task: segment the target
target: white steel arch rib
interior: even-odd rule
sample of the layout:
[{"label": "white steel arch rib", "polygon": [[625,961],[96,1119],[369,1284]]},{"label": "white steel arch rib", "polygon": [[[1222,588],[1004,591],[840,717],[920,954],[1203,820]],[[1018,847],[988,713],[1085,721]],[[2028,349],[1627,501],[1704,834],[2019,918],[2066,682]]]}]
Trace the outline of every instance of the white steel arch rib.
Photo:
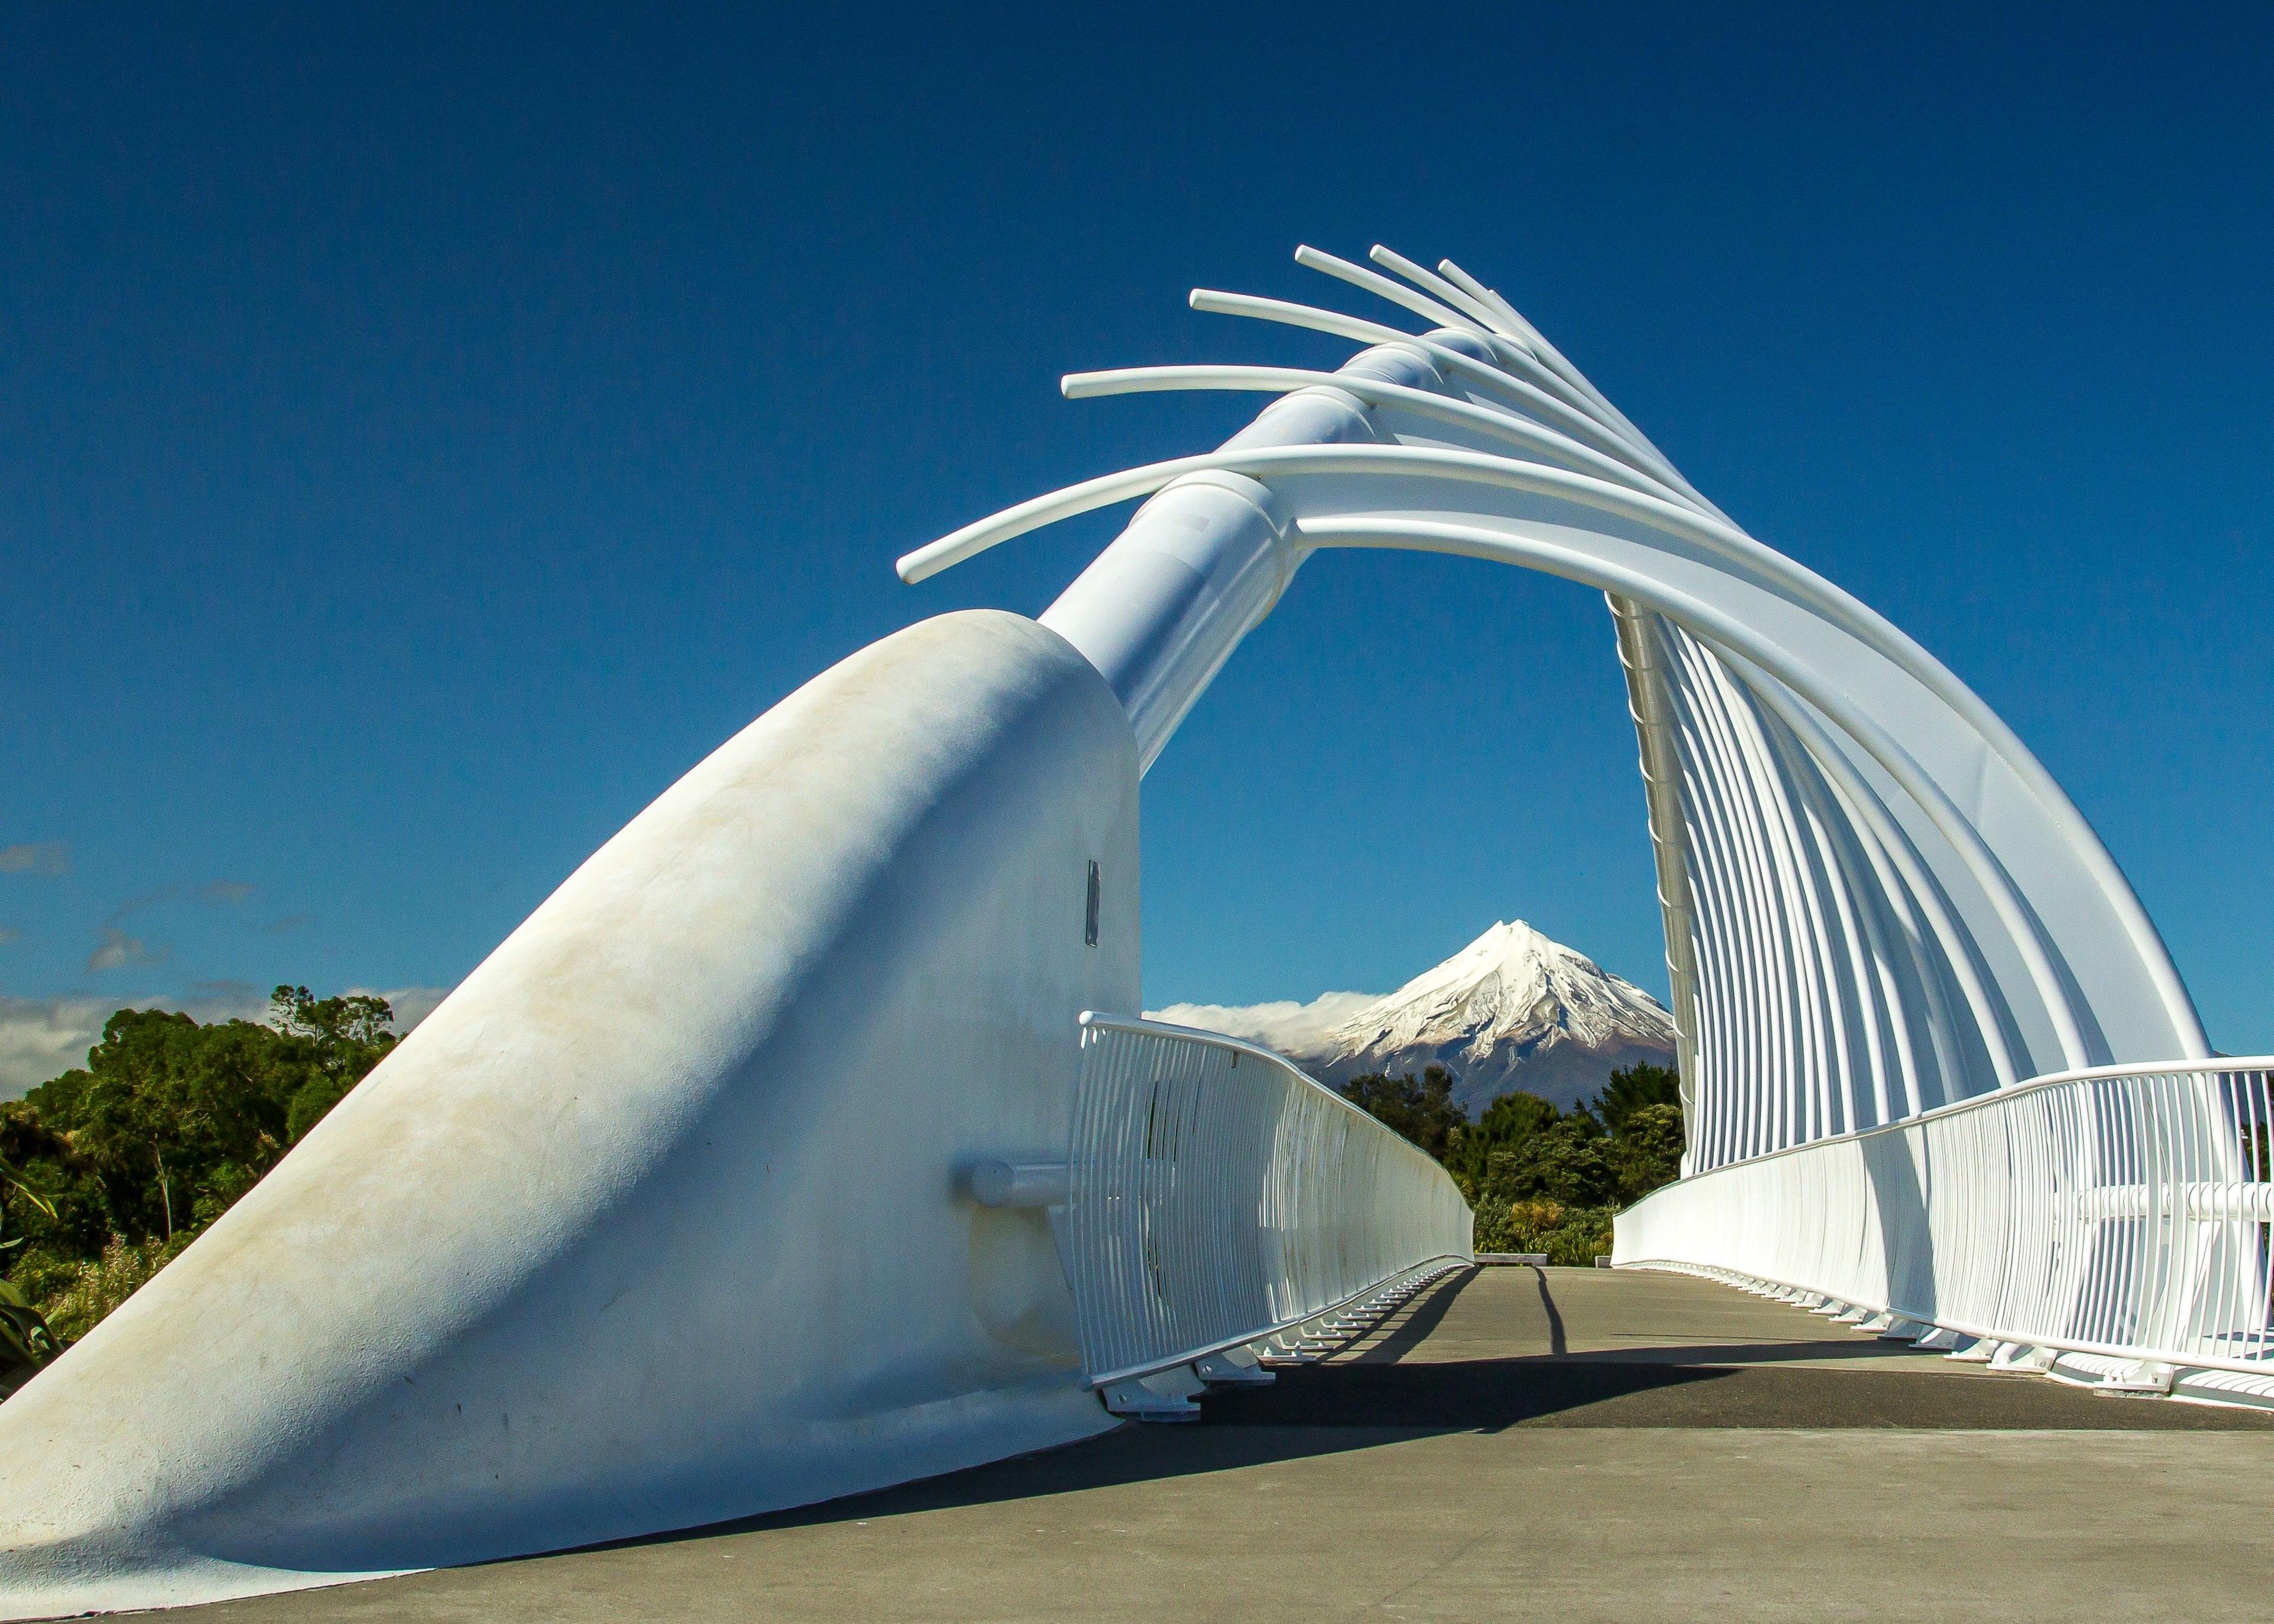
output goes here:
[{"label": "white steel arch rib", "polygon": [[[1832,673],[1876,655],[1918,688],[1964,694],[1955,678],[1861,605],[1739,532],[1666,503],[1580,476],[1479,453],[1405,447],[1329,447],[1231,451],[1157,464],[1070,487],[960,530],[903,560],[903,575],[915,581],[1034,526],[1163,486],[1183,474],[1218,470],[1273,479],[1281,495],[1325,484],[1324,507],[1347,511],[1364,503],[1367,475],[1419,487],[1375,494],[1381,511],[1443,511],[1449,492],[1482,487],[1517,497],[1501,510],[1451,508],[1498,524],[1455,524],[1423,520],[1298,519],[1305,544],[1402,546],[1515,562],[1647,599],[1670,594],[1679,622],[1719,627],[1718,635],[1841,719],[1841,729],[1903,788],[1975,875],[2033,981],[2066,1065],[2094,1064],[2074,1000],[2029,906],[1986,841],[1909,745],[1851,695]],[[1611,520],[1633,519],[1627,534],[1557,523],[1522,511],[1525,497],[1599,509]],[[1743,578],[1725,565],[1698,571],[1698,560],[1656,541],[1696,539],[1758,568],[1751,593],[1736,590]],[[1918,740],[1945,754],[1996,743],[1971,732],[1954,739],[1915,728]],[[1638,571],[1618,560],[1638,544],[1660,551],[1655,568]],[[1709,581],[1750,601],[1736,613],[1713,600]],[[1825,613],[1796,615],[1783,590],[1823,606]],[[1816,643],[1814,663],[1791,658],[1789,645]]]},{"label": "white steel arch rib", "polygon": [[[1067,376],[1069,398],[1186,388],[1272,392],[1344,414],[1331,434],[1267,433],[1273,413],[1221,450],[1123,470],[1044,494],[951,533],[900,562],[912,583],[1038,526],[1137,496],[1151,500],[1092,574],[1127,571],[1115,552],[1148,547],[1148,516],[1193,481],[1238,481],[1263,520],[1243,545],[1271,556],[1275,590],[1241,613],[1210,620],[1180,598],[1178,638],[1210,648],[1210,675],[1313,553],[1345,546],[1412,548],[1515,564],[1602,589],[1616,619],[1651,811],[1695,1170],[1894,1121],[2052,1071],[2104,1064],[2200,1058],[2209,1053],[2194,1008],[2150,921],[2095,834],[2033,755],[1968,686],[1882,615],[1730,522],[1515,308],[1448,261],[1435,274],[1378,246],[1371,258],[1406,283],[1306,246],[1298,261],[1440,326],[1426,335],[1284,300],[1195,289],[1193,307],[1300,327],[1370,346],[1341,372],[1238,365],[1138,366]],[[1086,575],[1043,620],[1087,650],[1118,613]],[[1174,723],[1143,740],[1148,763]]]}]

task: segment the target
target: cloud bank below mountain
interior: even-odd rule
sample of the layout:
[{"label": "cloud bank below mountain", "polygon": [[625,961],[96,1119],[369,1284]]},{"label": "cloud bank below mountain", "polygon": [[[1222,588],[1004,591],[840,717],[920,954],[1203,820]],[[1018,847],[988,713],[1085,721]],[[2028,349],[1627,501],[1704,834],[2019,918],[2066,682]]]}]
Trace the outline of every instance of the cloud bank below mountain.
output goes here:
[{"label": "cloud bank below mountain", "polygon": [[1149,1019],[1217,1033],[1261,1045],[1286,1055],[1306,1054],[1321,1046],[1329,1033],[1352,1016],[1379,1001],[1382,995],[1353,992],[1328,992],[1306,1004],[1286,1000],[1240,1006],[1178,1003],[1146,1014]]}]

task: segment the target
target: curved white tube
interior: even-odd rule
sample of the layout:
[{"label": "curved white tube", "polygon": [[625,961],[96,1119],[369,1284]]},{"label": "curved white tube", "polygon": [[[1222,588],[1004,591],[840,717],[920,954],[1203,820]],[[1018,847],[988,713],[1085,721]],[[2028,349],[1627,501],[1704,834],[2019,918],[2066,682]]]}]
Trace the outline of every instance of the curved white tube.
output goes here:
[{"label": "curved white tube", "polygon": [[[1508,347],[1510,363],[1632,441],[1649,457],[1674,472],[1671,462],[1628,418],[1511,306],[1482,289],[1498,308],[1498,312],[1474,296],[1379,244],[1370,250],[1369,258],[1447,302],[1482,325]],[[1404,304],[1396,295],[1384,292],[1382,297]]]},{"label": "curved white tube", "polygon": [[[1242,476],[1203,470],[1166,485],[1041,618],[1091,660],[1124,704],[1139,741],[1141,766],[1147,769],[1239,642],[1269,612],[1303,558],[1288,536],[1285,511],[1265,485]],[[1422,390],[1442,387],[1442,376],[1418,348],[1398,343],[1367,350],[1326,379],[1283,397],[1221,449],[1226,452],[1382,438],[1364,401],[1351,391],[1374,381]]]},{"label": "curved white tube", "polygon": [[[1502,315],[1538,357],[1596,404],[1607,417],[1654,456],[1672,463],[1641,429],[1503,297],[1477,282],[1449,259],[1440,260],[1439,270]],[[1381,249],[1374,257],[1382,263],[1388,251]]]},{"label": "curved white tube", "polygon": [[1392,407],[1554,457],[1577,471],[1586,472],[1680,506],[1697,506],[1690,497],[1630,463],[1605,455],[1549,428],[1499,409],[1411,387],[1312,369],[1197,365],[1166,365],[1067,373],[1061,380],[1061,393],[1070,401],[1145,393],[1215,390],[1279,394],[1306,387],[1329,387],[1342,390],[1365,404]]},{"label": "curved white tube", "polygon": [[[1359,319],[1285,301],[1196,288],[1189,297],[1195,311],[1264,320],[1374,343],[1397,342],[1419,348],[1434,363],[1456,375],[1465,384],[1500,396],[1505,402],[1559,424],[1566,432],[1612,455],[1632,456],[1654,466],[1661,462],[1590,413],[1572,406],[1533,385],[1429,339]],[[1669,466],[1659,469],[1662,474],[1673,475]]]},{"label": "curved white tube", "polygon": [[1420,297],[1389,279],[1306,245],[1296,250],[1298,263],[1374,294],[1445,328],[1471,331],[1487,344],[1504,369],[1510,369],[1543,391],[1558,397],[1574,410],[1596,419],[1615,434],[1621,432],[1612,416],[1557,372],[1543,365],[1525,343],[1497,332],[1491,324],[1474,321],[1464,312]]},{"label": "curved white tube", "polygon": [[1463,312],[1492,332],[1514,342],[1531,347],[1532,342],[1519,327],[1469,291],[1377,243],[1369,249],[1369,259]]},{"label": "curved white tube", "polygon": [[1440,327],[1469,329],[1485,336],[1497,336],[1491,328],[1458,311],[1417,294],[1374,273],[1307,245],[1299,245],[1293,254],[1297,263],[1372,293]]}]

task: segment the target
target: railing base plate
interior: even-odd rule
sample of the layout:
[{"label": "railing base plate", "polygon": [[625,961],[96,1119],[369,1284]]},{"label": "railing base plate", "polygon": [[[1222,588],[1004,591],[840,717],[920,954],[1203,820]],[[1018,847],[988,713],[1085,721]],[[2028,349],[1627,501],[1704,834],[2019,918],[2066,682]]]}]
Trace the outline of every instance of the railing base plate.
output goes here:
[{"label": "railing base plate", "polygon": [[1210,1386],[1235,1386],[1248,1387],[1271,1385],[1276,1378],[1249,1354],[1246,1363],[1240,1362],[1239,1355],[1245,1350],[1233,1350],[1225,1354],[1207,1356],[1196,1361],[1191,1368],[1201,1380]]},{"label": "railing base plate", "polygon": [[2055,1350],[2022,1344],[2003,1343],[1991,1357],[1988,1366],[1994,1371],[2021,1373],[2043,1374],[2052,1369],[2058,1357]]},{"label": "railing base plate", "polygon": [[1205,1389],[1205,1383],[1186,1365],[1108,1385],[1099,1394],[1109,1412],[1147,1422],[1186,1422],[1199,1419],[1202,1411],[1192,1399]]}]

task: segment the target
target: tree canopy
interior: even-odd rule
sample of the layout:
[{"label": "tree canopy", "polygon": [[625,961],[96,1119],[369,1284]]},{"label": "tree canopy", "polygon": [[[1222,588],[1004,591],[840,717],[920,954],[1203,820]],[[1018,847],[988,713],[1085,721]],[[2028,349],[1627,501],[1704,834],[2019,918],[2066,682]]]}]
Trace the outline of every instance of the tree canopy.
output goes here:
[{"label": "tree canopy", "polygon": [[1465,1123],[1465,1111],[1450,1099],[1451,1078],[1445,1066],[1429,1065],[1419,1081],[1410,1075],[1396,1078],[1377,1072],[1353,1079],[1343,1086],[1342,1094],[1442,1162],[1445,1159],[1455,1135]]},{"label": "tree canopy", "polygon": [[1421,1079],[1372,1074],[1351,1079],[1340,1092],[1442,1162],[1476,1212],[1479,1251],[1546,1252],[1554,1261],[1583,1263],[1609,1249],[1610,1222],[1617,1210],[1678,1177],[1683,1140],[1678,1075],[1670,1068],[1645,1064],[1614,1071],[1596,1099],[1567,1113],[1538,1095],[1517,1090],[1495,1099],[1474,1124],[1450,1097],[1450,1077],[1442,1066],[1430,1066]]},{"label": "tree canopy", "polygon": [[1680,1113],[1679,1075],[1673,1068],[1647,1064],[1641,1064],[1613,1071],[1594,1104],[1594,1112],[1613,1133],[1620,1132],[1631,1112],[1651,1107],[1669,1107]]},{"label": "tree canopy", "polygon": [[[124,1009],[112,1015],[86,1062],[0,1109],[0,1267],[4,1267],[14,1323],[43,1309],[53,1315],[73,1294],[107,1308],[232,1205],[327,1114],[398,1041],[388,1002],[370,995],[318,998],[305,987],[276,987],[267,1024],[235,1020],[206,1026],[180,1012]],[[56,1331],[77,1335],[87,1327],[58,1317]]]}]

